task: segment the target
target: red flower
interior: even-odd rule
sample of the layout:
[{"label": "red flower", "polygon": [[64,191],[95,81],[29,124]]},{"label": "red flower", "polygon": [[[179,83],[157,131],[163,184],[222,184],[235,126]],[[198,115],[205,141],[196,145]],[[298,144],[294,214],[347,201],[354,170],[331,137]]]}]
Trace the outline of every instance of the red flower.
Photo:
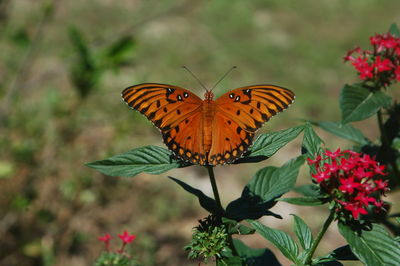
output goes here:
[{"label": "red flower", "polygon": [[118,237],[124,242],[122,243],[128,244],[133,241],[135,240],[136,236],[137,235],[129,235],[129,234],[126,230],[122,233],[124,234],[118,234]]},{"label": "red flower", "polygon": [[[328,157],[321,159],[318,157],[314,160],[308,159],[310,164],[315,164],[316,173],[311,175],[320,186],[322,192],[327,194],[332,200],[336,202],[336,211],[339,216],[347,217],[351,216],[355,220],[359,219],[360,214],[367,214],[367,206],[374,205],[381,208],[375,204],[379,201],[379,196],[384,194],[388,189],[387,181],[380,180],[375,177],[386,175],[383,171],[385,168],[379,165],[377,161],[369,155],[359,153],[349,150],[341,151],[338,149],[334,152],[327,150],[322,154]],[[316,163],[323,159],[325,164]]]},{"label": "red flower", "polygon": [[397,66],[394,72],[395,75],[395,79],[398,81],[400,81],[400,66]]},{"label": "red flower", "polygon": [[320,171],[322,172],[317,172],[317,174],[312,174],[312,178],[313,177],[315,178],[317,183],[320,183],[325,180],[330,178],[330,172],[328,171]]},{"label": "red flower", "polygon": [[360,47],[357,47],[353,49],[348,51],[347,54],[343,57],[344,61],[353,61],[356,59],[351,55],[354,53],[361,53],[361,51]]},{"label": "red flower", "polygon": [[104,236],[100,236],[99,235],[98,240],[105,243],[109,242],[112,238],[113,237],[109,234],[107,232]]},{"label": "red flower", "polygon": [[316,164],[320,162],[322,158],[321,157],[319,154],[315,159],[313,159],[307,158],[308,164],[312,165],[310,164]]},{"label": "red flower", "polygon": [[110,241],[112,238],[113,237],[109,234],[107,232],[104,236],[100,236],[99,235],[98,240],[105,243],[105,247],[108,252],[110,252]]},{"label": "red flower", "polygon": [[334,173],[340,169],[337,164],[336,161],[333,161],[333,162],[329,164],[330,163],[325,163],[324,165],[324,169],[329,172],[332,173]]},{"label": "red flower", "polygon": [[362,193],[360,193],[353,199],[356,201],[360,202],[362,205],[367,206],[368,206],[370,202],[375,203],[376,201],[376,199],[372,197],[369,197]]},{"label": "red flower", "polygon": [[[347,52],[343,59],[346,61],[350,61],[358,72],[360,79],[374,81],[378,82],[387,86],[396,81],[400,81],[400,38],[393,36],[389,33],[384,34],[376,34],[370,37],[370,42],[373,47],[371,50],[362,50],[358,47]],[[354,56],[354,52],[359,55]]]},{"label": "red flower", "polygon": [[375,45],[373,46],[378,45],[378,46],[380,45],[382,40],[382,36],[378,34],[374,35],[376,36],[372,36],[371,35],[370,40],[371,45]]},{"label": "red flower", "polygon": [[355,188],[359,187],[361,185],[357,182],[354,182],[354,177],[351,177],[347,178],[339,178],[339,180],[341,184],[339,187],[339,190],[343,192],[346,192],[351,194],[353,193]]},{"label": "red flower", "polygon": [[397,45],[397,41],[392,35],[388,33],[389,34],[385,34],[384,39],[382,41],[381,45],[386,48],[389,49],[395,48]]},{"label": "red flower", "polygon": [[359,214],[363,214],[364,215],[369,213],[363,208],[359,202],[355,202],[357,203],[352,203],[348,204],[344,207],[345,209],[351,212],[354,219],[358,219],[359,218]]},{"label": "red flower", "polygon": [[327,151],[323,154],[325,155],[332,159],[334,159],[342,155],[340,149],[340,148],[338,149],[334,152],[329,151],[331,150],[325,150]]},{"label": "red flower", "polygon": [[394,66],[391,61],[387,58],[386,57],[383,61],[380,56],[377,56],[373,65],[377,70],[379,72],[387,71],[392,69]]},{"label": "red flower", "polygon": [[359,71],[360,78],[363,80],[370,78],[372,79],[373,77],[373,67],[368,65],[369,66],[366,66],[362,68],[358,69]]},{"label": "red flower", "polygon": [[375,180],[374,182],[376,186],[377,191],[378,190],[382,190],[384,192],[388,190],[389,189],[388,186],[388,181],[384,181],[380,179],[379,180]]},{"label": "red flower", "polygon": [[364,57],[359,56],[359,57],[354,60],[353,60],[352,64],[356,69],[360,71],[362,69],[369,66],[368,61],[367,63],[367,59],[368,58]]}]

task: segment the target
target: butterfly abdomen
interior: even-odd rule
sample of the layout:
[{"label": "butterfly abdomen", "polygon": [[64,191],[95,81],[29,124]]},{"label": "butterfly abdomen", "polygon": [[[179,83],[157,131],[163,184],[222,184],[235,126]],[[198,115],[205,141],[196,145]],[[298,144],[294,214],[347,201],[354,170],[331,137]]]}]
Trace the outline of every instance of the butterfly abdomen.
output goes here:
[{"label": "butterfly abdomen", "polygon": [[203,101],[202,110],[202,129],[203,141],[202,139],[203,144],[203,148],[206,153],[210,151],[212,144],[212,130],[213,120],[215,116],[215,109],[216,111],[215,101]]}]

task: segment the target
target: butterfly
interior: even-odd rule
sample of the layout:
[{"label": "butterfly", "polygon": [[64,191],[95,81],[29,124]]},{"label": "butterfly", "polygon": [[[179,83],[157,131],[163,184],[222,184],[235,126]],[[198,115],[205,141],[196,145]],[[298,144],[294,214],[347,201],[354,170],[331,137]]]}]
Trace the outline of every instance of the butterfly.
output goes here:
[{"label": "butterfly", "polygon": [[224,94],[214,101],[212,90],[206,90],[203,100],[188,90],[174,85],[151,83],[143,83],[126,88],[122,93],[122,97],[127,104],[147,117],[155,126],[161,130],[164,142],[171,151],[182,160],[201,165],[214,165],[230,163],[243,156],[252,143],[255,132],[267,121],[273,116],[287,108],[294,100],[295,96],[292,91],[279,86],[269,85],[261,85],[247,86],[235,89]]}]

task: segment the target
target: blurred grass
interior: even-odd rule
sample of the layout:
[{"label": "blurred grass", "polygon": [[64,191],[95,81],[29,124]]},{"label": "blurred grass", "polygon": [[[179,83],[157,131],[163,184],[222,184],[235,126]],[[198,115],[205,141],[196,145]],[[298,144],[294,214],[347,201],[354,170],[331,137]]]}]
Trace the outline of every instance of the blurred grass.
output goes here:
[{"label": "blurred grass", "polygon": [[[266,125],[261,131],[282,129],[299,123],[298,119],[339,120],[338,94],[342,84],[354,82],[356,78],[352,68],[341,61],[345,52],[356,45],[367,46],[369,35],[386,31],[391,23],[398,22],[399,2],[394,0],[382,1],[260,1],[219,0],[205,3],[198,1],[119,1],[93,0],[78,2],[0,0],[0,133],[0,265],[89,265],[103,248],[96,240],[98,235],[109,232],[115,235],[125,229],[139,235],[133,249],[144,265],[188,265],[182,248],[190,239],[191,229],[204,214],[196,201],[162,176],[143,175],[132,179],[106,177],[82,166],[86,162],[96,160],[145,144],[163,145],[159,133],[145,118],[127,108],[120,98],[122,89],[133,84],[144,82],[169,83],[188,88],[201,95],[205,91],[179,66],[186,65],[208,86],[212,86],[227,69],[234,65],[239,67],[216,88],[217,95],[240,86],[262,83],[278,84],[296,91],[296,104]],[[216,172],[224,203],[240,195],[242,187],[255,171],[256,165],[218,167]],[[75,45],[71,40],[71,27],[80,35],[96,67],[95,79],[87,93],[88,85],[75,81],[73,76],[87,73]],[[288,213],[301,213],[314,228],[318,228],[323,209],[297,208],[283,203],[277,205],[277,212],[284,216],[284,223],[268,219],[268,223],[288,231],[291,223]],[[170,175],[180,178],[211,194],[205,171],[198,166],[174,171]],[[295,141],[265,163],[257,164],[259,168],[268,164],[280,164],[299,153],[299,141]],[[134,40],[134,45],[120,56],[105,59],[123,38]],[[343,243],[333,229],[321,250],[327,251]],[[377,136],[373,119],[358,125],[371,137]],[[328,147],[348,144],[324,134]],[[252,238],[248,240],[252,245],[265,246],[266,241]],[[309,182],[305,173],[299,183]]]}]

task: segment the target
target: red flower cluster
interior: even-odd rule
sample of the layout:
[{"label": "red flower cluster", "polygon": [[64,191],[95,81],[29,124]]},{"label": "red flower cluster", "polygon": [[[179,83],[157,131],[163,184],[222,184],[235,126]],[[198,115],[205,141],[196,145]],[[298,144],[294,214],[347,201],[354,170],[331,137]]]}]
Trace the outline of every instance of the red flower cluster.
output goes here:
[{"label": "red flower cluster", "polygon": [[390,33],[382,34],[378,34],[370,37],[370,43],[374,49],[370,50],[362,50],[358,47],[348,52],[344,58],[345,61],[350,61],[355,68],[359,72],[359,77],[363,80],[376,82],[377,81],[381,82],[384,87],[395,81],[400,81],[400,38],[394,37]]},{"label": "red flower cluster", "polygon": [[[117,250],[117,253],[123,254],[125,246],[130,243],[136,239],[136,235],[131,235],[125,230],[122,234],[118,234],[118,237],[122,240],[122,244],[121,248]],[[105,245],[107,252],[111,252],[110,247],[110,241],[113,237],[109,234],[107,233],[103,236],[98,237],[98,240],[105,243]]]},{"label": "red flower cluster", "polygon": [[314,159],[307,159],[309,164],[315,166],[316,173],[311,175],[319,185],[323,191],[330,195],[331,198],[337,202],[337,213],[350,214],[353,218],[357,220],[360,214],[368,214],[366,207],[373,204],[378,212],[385,206],[379,197],[389,190],[387,181],[377,178],[380,176],[387,175],[383,172],[385,168],[367,154],[361,154],[350,150],[340,151],[340,148],[334,152],[328,150],[322,155],[325,157],[318,156]]}]

